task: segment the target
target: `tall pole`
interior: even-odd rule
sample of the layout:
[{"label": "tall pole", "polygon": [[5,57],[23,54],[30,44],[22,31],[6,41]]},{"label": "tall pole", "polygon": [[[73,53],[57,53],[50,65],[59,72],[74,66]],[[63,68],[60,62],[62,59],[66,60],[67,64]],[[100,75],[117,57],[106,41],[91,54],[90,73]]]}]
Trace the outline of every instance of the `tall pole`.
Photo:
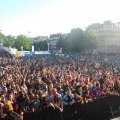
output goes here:
[{"label": "tall pole", "polygon": [[3,40],[1,40],[0,45],[0,49],[4,48],[3,47]]},{"label": "tall pole", "polygon": [[[0,45],[0,49],[4,48],[3,47],[3,39],[1,39]],[[0,30],[0,34],[1,32],[3,30]]]},{"label": "tall pole", "polygon": [[34,49],[33,42],[30,36],[31,32],[32,31],[28,31],[28,36],[30,41],[32,45],[31,53],[32,52],[34,52]]},{"label": "tall pole", "polygon": [[47,43],[48,47],[48,52],[50,52],[49,43]]}]

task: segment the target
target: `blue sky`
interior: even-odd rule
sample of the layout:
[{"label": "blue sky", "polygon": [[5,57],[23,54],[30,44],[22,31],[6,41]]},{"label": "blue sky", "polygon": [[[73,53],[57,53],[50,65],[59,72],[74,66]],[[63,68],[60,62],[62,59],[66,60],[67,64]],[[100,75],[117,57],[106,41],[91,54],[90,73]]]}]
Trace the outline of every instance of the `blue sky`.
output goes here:
[{"label": "blue sky", "polygon": [[4,34],[9,35],[9,34],[14,35],[24,34],[30,36],[44,35],[48,35],[54,33],[59,33],[57,32],[65,33],[70,32],[71,29],[77,27],[84,28],[88,26],[90,24],[99,22],[101,23],[106,20],[111,20],[114,22],[120,22],[120,6],[119,8],[120,3],[119,0],[0,0],[0,29]]}]

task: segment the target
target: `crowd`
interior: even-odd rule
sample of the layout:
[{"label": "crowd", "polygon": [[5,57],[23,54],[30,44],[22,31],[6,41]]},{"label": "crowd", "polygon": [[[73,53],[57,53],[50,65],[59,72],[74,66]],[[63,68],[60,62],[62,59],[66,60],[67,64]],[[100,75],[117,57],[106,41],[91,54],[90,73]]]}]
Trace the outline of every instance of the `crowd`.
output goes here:
[{"label": "crowd", "polygon": [[[12,116],[16,117],[15,116],[22,120],[24,112],[33,111],[31,112],[39,111],[43,111],[45,110],[50,111],[55,110],[56,114],[63,111],[63,106],[67,105],[71,105],[77,102],[84,104],[91,102],[95,99],[103,96],[116,95],[120,95],[120,58],[119,54],[96,54],[94,55],[90,55],[68,56],[56,56],[40,57],[22,58],[4,59],[0,58],[0,119],[7,120],[13,120]],[[45,116],[48,117],[50,116]]]}]

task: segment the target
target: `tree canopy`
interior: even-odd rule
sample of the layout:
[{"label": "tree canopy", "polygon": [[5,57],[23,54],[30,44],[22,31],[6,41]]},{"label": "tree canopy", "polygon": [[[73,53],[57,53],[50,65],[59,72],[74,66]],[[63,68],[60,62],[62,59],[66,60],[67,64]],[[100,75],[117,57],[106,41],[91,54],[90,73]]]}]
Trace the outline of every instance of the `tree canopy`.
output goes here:
[{"label": "tree canopy", "polygon": [[72,29],[70,33],[62,35],[63,36],[59,39],[58,46],[59,47],[63,48],[63,51],[66,52],[78,52],[89,51],[95,49],[97,46],[98,36],[96,32],[92,31],[84,31],[79,28],[76,28]]},{"label": "tree canopy", "polygon": [[47,50],[47,42],[45,41],[37,41],[39,42],[34,42],[33,44],[36,51],[43,51]]},{"label": "tree canopy", "polygon": [[30,50],[31,48],[31,43],[30,38],[29,38],[24,35],[20,35],[16,37],[18,38],[15,39],[15,45],[14,43],[15,48],[18,48],[16,49],[21,50],[21,46],[23,46],[23,49],[26,50]]},{"label": "tree canopy", "polygon": [[9,35],[5,37],[4,40],[4,46],[7,47],[14,47],[15,37],[10,35]]},{"label": "tree canopy", "polygon": [[24,35],[18,35],[15,39],[15,37],[10,35],[6,36],[0,32],[0,42],[2,42],[5,47],[14,47],[18,49],[19,50],[21,50],[21,46],[23,46],[24,50],[30,50],[31,48],[31,43],[30,38],[29,38]]},{"label": "tree canopy", "polygon": [[[91,51],[95,49],[96,49],[96,48],[99,43],[99,37],[98,33],[97,33],[94,31],[89,31],[91,30],[87,31],[89,30],[83,31],[82,29],[78,28],[73,28],[75,29],[72,29],[70,33],[62,34],[59,39],[57,45],[57,47],[58,51],[61,47],[63,52],[78,52]],[[21,50],[21,46],[23,46],[23,49],[26,50],[31,50],[31,48],[32,44],[33,44],[36,51],[38,51],[43,50],[43,51],[48,49],[47,41],[39,41],[31,43],[30,38],[24,35],[19,35],[16,37],[10,35],[6,36],[0,32],[0,41],[3,42],[4,46],[9,47],[14,47],[18,49],[19,50]]]}]

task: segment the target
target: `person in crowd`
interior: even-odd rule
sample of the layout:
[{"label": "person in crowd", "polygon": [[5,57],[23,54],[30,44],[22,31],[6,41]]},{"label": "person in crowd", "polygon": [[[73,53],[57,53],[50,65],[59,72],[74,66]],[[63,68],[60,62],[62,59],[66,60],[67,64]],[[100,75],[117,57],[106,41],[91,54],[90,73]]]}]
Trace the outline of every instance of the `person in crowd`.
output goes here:
[{"label": "person in crowd", "polygon": [[88,55],[84,55],[74,56],[60,56],[38,57],[34,57],[26,58],[28,57],[15,58],[11,60],[5,59],[0,59],[0,118],[3,119],[8,116],[8,113],[16,113],[16,117],[18,114],[22,120],[23,112],[36,112],[44,110],[50,111],[50,110],[59,115],[59,113],[63,112],[63,106],[68,105],[72,105],[77,102],[84,104],[91,102],[95,99],[105,96],[114,95],[120,95],[120,56],[117,54],[110,54],[112,55],[102,54],[93,55],[87,54]]},{"label": "person in crowd", "polygon": [[73,95],[71,90],[69,88],[66,93],[63,97],[63,105],[72,105],[74,102],[74,95]]}]

